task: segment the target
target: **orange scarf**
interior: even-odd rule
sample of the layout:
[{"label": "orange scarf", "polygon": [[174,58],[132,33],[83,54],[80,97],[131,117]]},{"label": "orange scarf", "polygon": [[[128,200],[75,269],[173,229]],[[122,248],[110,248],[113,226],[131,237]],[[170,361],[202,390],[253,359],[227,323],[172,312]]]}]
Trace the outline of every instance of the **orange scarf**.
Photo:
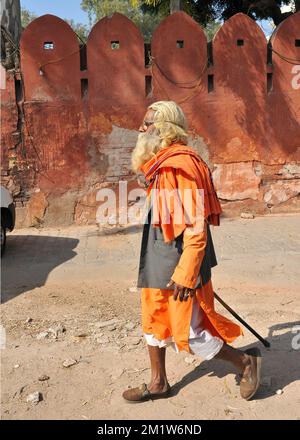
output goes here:
[{"label": "orange scarf", "polygon": [[[193,149],[184,145],[172,144],[171,146],[161,150],[140,168],[145,175],[146,180],[149,182],[148,195],[152,188],[159,170],[163,169],[166,174],[165,179],[158,179],[156,188],[159,190],[165,189],[168,185],[168,168],[178,169],[184,172],[190,179],[196,183],[197,188],[203,190],[204,200],[204,217],[209,224],[217,226],[220,224],[220,215],[222,211],[213,183],[211,174],[207,165]],[[176,238],[177,234],[171,233],[166,241]]]}]

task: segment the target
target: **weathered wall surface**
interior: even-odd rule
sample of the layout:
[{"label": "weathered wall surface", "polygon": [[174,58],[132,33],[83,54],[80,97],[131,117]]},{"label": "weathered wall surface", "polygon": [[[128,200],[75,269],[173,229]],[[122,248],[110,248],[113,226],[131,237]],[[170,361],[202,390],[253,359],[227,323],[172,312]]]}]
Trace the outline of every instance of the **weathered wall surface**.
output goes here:
[{"label": "weathered wall surface", "polygon": [[179,102],[188,117],[190,128],[190,142],[210,165],[215,183],[226,215],[234,215],[246,210],[259,214],[300,210],[300,13],[292,15],[277,28],[271,39],[273,51],[268,50],[264,34],[254,21],[242,14],[237,14],[225,23],[208,46],[202,28],[182,11],[171,15],[160,24],[153,36],[151,46],[151,66],[145,59],[144,41],[139,31],[131,21],[119,14],[99,21],[91,31],[86,48],[79,49],[76,37],[69,25],[55,16],[48,15],[38,18],[27,27],[21,38],[21,73],[6,72],[6,86],[1,89],[2,109],[2,181],[13,192],[18,208],[18,225],[45,224],[94,223],[99,202],[95,199],[98,189],[117,185],[119,180],[128,180],[130,189],[136,186],[135,179],[130,170],[130,155],[136,141],[138,127],[148,104],[156,100],[171,99]]}]

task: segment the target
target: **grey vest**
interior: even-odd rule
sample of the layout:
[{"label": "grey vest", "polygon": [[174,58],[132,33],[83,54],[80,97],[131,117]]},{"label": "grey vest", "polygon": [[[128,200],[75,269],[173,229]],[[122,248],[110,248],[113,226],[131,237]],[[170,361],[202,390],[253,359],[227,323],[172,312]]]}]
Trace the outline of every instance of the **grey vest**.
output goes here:
[{"label": "grey vest", "polygon": [[[183,233],[170,243],[165,243],[162,231],[160,227],[153,227],[151,220],[151,209],[148,214],[148,221],[144,224],[141,247],[139,269],[137,288],[152,288],[167,289],[166,284],[169,282],[183,251]],[[196,285],[196,288],[203,286],[211,279],[211,268],[217,265],[217,262],[211,235],[209,225],[207,225],[207,242],[205,250],[205,254],[201,265]]]}]

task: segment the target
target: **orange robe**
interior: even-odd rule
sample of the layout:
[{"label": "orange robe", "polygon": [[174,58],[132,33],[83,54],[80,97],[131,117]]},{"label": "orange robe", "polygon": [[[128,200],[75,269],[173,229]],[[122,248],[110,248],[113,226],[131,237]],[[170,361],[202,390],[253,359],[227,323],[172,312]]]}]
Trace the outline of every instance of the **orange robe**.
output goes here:
[{"label": "orange robe", "polygon": [[[149,196],[154,184],[159,193],[162,189],[177,190],[181,195],[185,189],[191,189],[193,196],[192,200],[195,205],[195,196],[197,188],[204,191],[204,227],[202,232],[195,234],[188,233],[195,225],[191,223],[187,224],[184,216],[181,224],[175,223],[172,208],[170,214],[170,223],[164,223],[162,217],[163,196],[159,200],[158,204],[159,220],[154,226],[162,228],[165,242],[171,242],[183,232],[183,252],[171,278],[176,283],[190,288],[194,288],[205,251],[206,241],[206,223],[218,225],[221,208],[216,194],[213,185],[208,167],[191,148],[180,145],[174,145],[160,151],[154,158],[149,161],[141,168],[150,182],[148,190]],[[173,301],[173,290],[148,288],[142,288],[142,324],[144,333],[153,334],[157,339],[162,340],[172,336],[179,350],[190,351],[188,340],[192,310],[192,301],[190,297],[187,301]],[[214,294],[211,280],[202,287],[196,290],[196,298],[204,313],[203,325],[212,335],[220,338],[224,341],[230,343],[239,336],[243,334],[241,327],[215,311],[214,306]]]}]

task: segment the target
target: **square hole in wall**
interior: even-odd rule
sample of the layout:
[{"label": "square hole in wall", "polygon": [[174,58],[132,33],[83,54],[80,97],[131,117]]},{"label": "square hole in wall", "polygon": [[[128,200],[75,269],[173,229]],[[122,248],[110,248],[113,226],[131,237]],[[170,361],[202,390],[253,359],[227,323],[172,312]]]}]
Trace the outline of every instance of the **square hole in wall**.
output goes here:
[{"label": "square hole in wall", "polygon": [[237,39],[237,46],[243,46],[244,44],[244,40],[242,39]]},{"label": "square hole in wall", "polygon": [[45,50],[53,50],[54,48],[54,43],[52,42],[44,42],[44,45],[43,46]]},{"label": "square hole in wall", "polygon": [[111,49],[114,50],[119,50],[120,48],[120,42],[116,40],[115,41],[111,41]]},{"label": "square hole in wall", "polygon": [[300,47],[300,39],[295,39],[295,45],[296,47]]},{"label": "square hole in wall", "polygon": [[184,40],[177,40],[177,48],[184,48]]},{"label": "square hole in wall", "polygon": [[86,99],[88,95],[88,79],[84,78],[82,78],[81,81],[81,97],[82,99]]},{"label": "square hole in wall", "polygon": [[273,73],[267,73],[267,91],[268,93],[272,92],[273,88]]},{"label": "square hole in wall", "polygon": [[214,91],[214,76],[213,74],[209,74],[208,77],[208,93],[210,93]]},{"label": "square hole in wall", "polygon": [[87,70],[87,50],[86,45],[81,45],[80,48],[80,70],[82,71]]},{"label": "square hole in wall", "polygon": [[145,90],[146,96],[149,96],[151,94],[152,90],[152,76],[148,75],[146,75],[145,78]]}]

